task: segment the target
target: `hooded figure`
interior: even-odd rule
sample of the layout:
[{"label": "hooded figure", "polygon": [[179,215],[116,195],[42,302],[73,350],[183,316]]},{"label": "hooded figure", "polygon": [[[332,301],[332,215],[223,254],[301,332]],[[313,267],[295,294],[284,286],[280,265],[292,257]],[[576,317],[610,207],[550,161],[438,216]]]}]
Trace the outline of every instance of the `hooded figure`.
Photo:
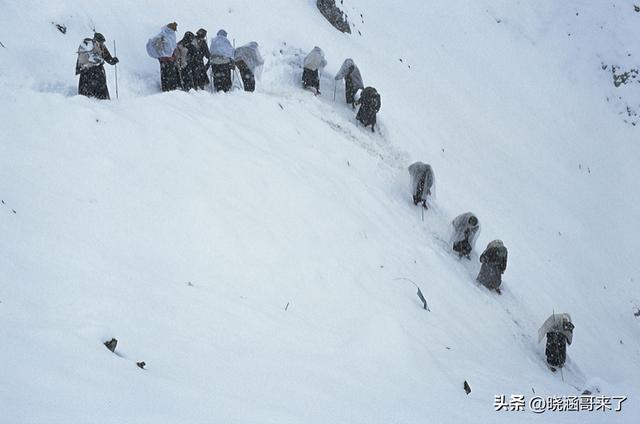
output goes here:
[{"label": "hooded figure", "polygon": [[501,240],[495,240],[490,242],[485,250],[480,257],[481,269],[477,277],[477,281],[489,289],[493,289],[500,294],[501,276],[505,272],[507,264],[507,257],[508,253],[506,248]]},{"label": "hooded figure", "polygon": [[197,88],[195,82],[195,76],[197,65],[198,54],[198,49],[195,43],[195,36],[192,32],[187,31],[182,40],[178,43],[177,48],[176,60],[180,76],[181,84],[182,89],[186,91]]},{"label": "hooded figure", "polygon": [[341,79],[345,79],[345,93],[346,103],[352,105],[355,109],[355,93],[359,90],[364,88],[363,81],[359,70],[352,59],[348,58],[343,63],[335,78],[336,81]]},{"label": "hooded figure", "polygon": [[[574,326],[571,321],[570,315],[566,313],[554,313],[548,318],[539,330],[539,338],[538,342],[539,344],[546,335],[547,339],[545,352],[548,364],[553,367],[562,367],[566,360],[566,345],[572,343],[572,339]],[[556,370],[552,368],[553,372]]]},{"label": "hooded figure", "polygon": [[431,165],[420,162],[413,163],[415,164],[410,165],[408,169],[410,174],[414,205],[422,204],[422,205],[426,210],[428,208],[426,202],[428,195],[432,195],[432,191],[435,192],[435,177]]},{"label": "hooded figure", "polygon": [[314,88],[317,94],[320,94],[320,89],[319,71],[326,66],[327,62],[324,57],[324,53],[321,48],[316,46],[311,51],[305,58],[303,64],[302,84],[304,88]]},{"label": "hooded figure", "polygon": [[204,59],[210,60],[210,54],[206,39],[207,31],[201,28],[196,33],[196,38],[194,42],[196,46],[194,77],[194,81],[196,89],[204,89],[210,82],[209,78],[207,75],[207,70],[210,65],[208,62],[205,66]]},{"label": "hooded figure", "polygon": [[159,60],[161,71],[161,81],[162,91],[167,91],[176,90],[180,85],[180,78],[178,68],[176,64],[176,50],[177,46],[176,37],[177,23],[173,22],[163,27],[158,35],[148,40],[146,47],[149,56]]},{"label": "hooded figure", "polygon": [[365,128],[369,125],[371,125],[371,131],[375,132],[375,125],[377,121],[377,114],[381,107],[381,101],[380,96],[375,88],[371,87],[366,87],[362,92],[359,98],[354,103],[354,105],[361,105],[356,115],[356,119],[363,124]]},{"label": "hooded figure", "polygon": [[243,82],[244,90],[252,93],[255,89],[255,75],[256,69],[264,64],[264,61],[258,49],[258,42],[251,42],[235,49],[235,64],[239,70]]},{"label": "hooded figure", "polygon": [[105,39],[103,35],[99,33],[95,33],[94,38],[85,38],[78,48],[78,57],[76,65],[76,75],[80,75],[78,90],[78,94],[99,99],[110,99],[106,78],[106,73],[103,66],[104,62],[114,65],[119,62],[118,57],[112,57],[106,46],[104,45]]},{"label": "hooded figure", "polygon": [[227,37],[227,32],[221,28],[218,32],[216,37],[211,42],[210,51],[212,68],[214,81],[214,86],[217,91],[223,91],[228,92],[232,86],[232,81],[231,74],[234,67],[234,57],[235,53],[233,48]]},{"label": "hooded figure", "polygon": [[480,232],[480,225],[476,216],[472,212],[467,212],[456,217],[452,222],[454,230],[453,241],[453,250],[459,254],[459,257],[465,257],[470,260],[470,254],[475,246],[476,240]]}]

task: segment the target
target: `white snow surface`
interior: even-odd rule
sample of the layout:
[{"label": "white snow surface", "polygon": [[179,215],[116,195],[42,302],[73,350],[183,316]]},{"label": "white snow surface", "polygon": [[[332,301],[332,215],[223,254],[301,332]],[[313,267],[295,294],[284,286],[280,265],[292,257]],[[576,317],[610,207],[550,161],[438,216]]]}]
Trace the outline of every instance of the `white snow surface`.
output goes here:
[{"label": "white snow surface", "polygon": [[[126,1],[0,0],[0,261],[0,420],[4,423],[540,423],[639,422],[640,418],[640,308],[638,235],[640,144],[637,129],[623,122],[616,104],[605,101],[615,89],[601,62],[632,63],[639,56],[640,18],[631,1],[580,1],[344,0],[344,6],[354,27],[352,36],[337,32],[317,11],[314,0]],[[266,63],[255,93],[159,92],[159,65],[145,53],[145,41],[171,21],[178,21],[178,37],[204,26],[211,36],[224,27],[238,46],[256,39]],[[477,285],[478,251],[470,261],[455,259],[448,245],[452,218],[465,211],[475,212],[483,227],[476,248],[500,238],[510,251],[501,297]],[[76,97],[75,50],[93,26],[106,37],[110,50],[117,40],[119,99],[115,99],[114,68],[105,64],[113,102]],[[495,412],[495,395],[564,396],[580,394],[586,387],[601,395],[629,397],[620,412]],[[379,134],[357,127],[340,85],[333,102],[333,75],[347,56],[356,60],[366,82],[382,94]],[[576,326],[563,375],[549,372],[536,330],[553,311],[570,313]],[[438,181],[438,196],[424,216],[411,202],[407,165],[419,160],[433,165]],[[328,59],[318,98],[299,88],[302,58],[317,44]],[[432,311],[424,311],[408,278],[419,285]],[[120,340],[114,355],[102,345],[113,336]],[[67,25],[64,36],[50,22]],[[465,379],[473,392],[462,391]]]}]

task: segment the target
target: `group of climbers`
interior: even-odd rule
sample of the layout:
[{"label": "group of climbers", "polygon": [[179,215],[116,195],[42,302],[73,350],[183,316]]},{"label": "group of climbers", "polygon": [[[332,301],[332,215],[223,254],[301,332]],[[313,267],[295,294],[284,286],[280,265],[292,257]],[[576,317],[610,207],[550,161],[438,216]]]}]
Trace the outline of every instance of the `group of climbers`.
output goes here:
[{"label": "group of climbers", "polygon": [[201,90],[211,83],[208,73],[210,68],[215,92],[222,91],[227,92],[231,90],[233,83],[232,73],[238,68],[245,91],[255,91],[255,70],[264,63],[259,51],[257,42],[251,42],[236,49],[229,40],[227,32],[223,29],[219,30],[207,47],[207,31],[201,27],[195,34],[188,30],[180,42],[176,42],[177,23],[173,22],[163,27],[159,34],[147,41],[147,54],[160,62],[162,91],[169,91],[180,89],[187,91],[192,89]]},{"label": "group of climbers", "polygon": [[[235,49],[227,37],[227,32],[221,28],[207,47],[207,31],[201,27],[195,34],[187,30],[181,41],[176,42],[177,23],[173,22],[163,27],[158,35],[148,40],[146,47],[148,54],[159,61],[162,91],[183,90],[203,90],[212,82],[214,90],[228,92],[233,86],[232,74],[238,68],[244,91],[255,91],[255,72],[264,62],[258,49],[258,43],[254,41]],[[85,38],[79,46],[75,74],[80,75],[78,93],[90,97],[110,99],[103,63],[115,65],[119,62],[118,57],[112,57],[105,44],[105,37],[100,33],[95,33],[93,38]],[[380,97],[374,87],[365,87],[360,71],[352,59],[348,58],[343,63],[333,80],[345,80],[345,101],[354,109],[360,105],[355,119],[374,131],[377,113],[381,106]],[[553,314],[540,328],[539,341],[547,337],[546,355],[548,363],[553,370],[564,365],[566,358],[566,344],[571,344],[574,327],[569,314]],[[479,258],[481,265],[476,281],[501,295],[502,274],[506,271],[508,251],[501,240],[492,240]],[[453,219],[452,250],[461,258],[470,258],[480,231],[480,222],[472,212],[466,212]],[[431,165],[421,162],[417,162],[409,166],[413,203],[428,210],[427,197],[435,195],[435,176]],[[315,46],[303,61],[302,86],[320,95],[320,72],[327,64],[323,50]],[[207,74],[210,68],[212,73],[212,81]]]},{"label": "group of climbers", "polygon": [[[185,91],[205,89],[212,82],[208,74],[211,68],[214,90],[227,92],[232,89],[233,81],[232,74],[237,67],[244,91],[255,91],[255,72],[264,62],[258,48],[258,43],[254,41],[236,48],[228,40],[226,31],[221,29],[211,41],[210,47],[207,43],[207,31],[202,28],[195,33],[186,31],[179,43],[176,39],[177,23],[173,22],[164,26],[157,35],[148,40],[146,47],[148,55],[160,63],[160,74],[161,90],[165,92],[181,89]],[[118,63],[118,58],[112,57],[105,44],[105,38],[101,33],[95,33],[93,38],[85,38],[79,47],[76,74],[80,76],[78,94],[101,99],[109,99],[104,62],[114,65]]]},{"label": "group of climbers", "polygon": [[[548,363],[552,371],[564,366],[566,359],[566,345],[571,344],[574,326],[569,315],[565,313],[558,314],[554,313],[545,322],[539,331],[539,342],[546,336],[547,342],[545,352]],[[501,240],[492,240],[479,258],[481,265],[476,281],[489,289],[501,294],[502,275],[506,271],[508,251]],[[458,216],[452,221],[453,231],[451,242],[452,249],[460,258],[464,257],[470,260],[478,236],[480,232],[480,223],[477,217],[472,212],[467,212]],[[410,176],[411,191],[414,205],[421,205],[424,209],[428,209],[427,198],[435,193],[435,176],[431,166],[422,162],[414,162],[408,169]]]},{"label": "group of climbers", "polygon": [[[190,31],[185,32],[181,40],[177,41],[176,34],[178,25],[175,21],[162,27],[159,33],[147,41],[146,50],[149,56],[157,60],[160,65],[160,83],[162,92],[177,90],[204,90],[210,83],[216,92],[220,91],[229,92],[233,85],[233,75],[237,68],[244,91],[253,92],[256,86],[255,71],[264,64],[257,42],[253,41],[237,48],[229,41],[227,31],[220,29],[207,47],[207,31],[201,27],[195,34]],[[95,33],[94,37],[85,39],[79,47],[76,74],[80,74],[79,94],[100,99],[109,99],[104,62],[114,65],[119,62],[117,58],[112,57],[105,45],[105,38],[101,33]],[[375,88],[364,86],[360,71],[352,59],[347,58],[333,80],[345,80],[345,101],[354,109],[360,105],[355,118],[365,127],[370,126],[373,133],[377,120],[377,114],[382,106],[380,96]],[[305,58],[303,63],[302,86],[320,95],[320,72],[327,64],[324,53],[320,47],[314,47]]]},{"label": "group of climbers", "polygon": [[[380,96],[375,88],[364,86],[362,77],[359,69],[351,58],[346,58],[334,79],[336,81],[345,79],[345,97],[346,103],[351,105],[354,110],[356,106],[361,105],[356,114],[356,118],[364,127],[371,126],[371,132],[375,131],[376,118],[381,106],[381,101]],[[320,47],[316,46],[308,53],[303,62],[302,84],[304,88],[312,90],[316,95],[320,95],[320,73],[327,64],[324,53]]]}]

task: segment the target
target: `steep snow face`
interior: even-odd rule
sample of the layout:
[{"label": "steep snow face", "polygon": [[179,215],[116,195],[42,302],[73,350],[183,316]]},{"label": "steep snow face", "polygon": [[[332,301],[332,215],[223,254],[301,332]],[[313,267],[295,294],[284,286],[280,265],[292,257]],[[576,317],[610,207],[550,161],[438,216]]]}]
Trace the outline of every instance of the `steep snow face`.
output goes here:
[{"label": "steep snow face", "polygon": [[[0,47],[0,253],[1,381],[0,406],[6,422],[269,422],[278,423],[499,422],[602,422],[603,418],[635,423],[639,417],[640,332],[636,217],[640,217],[637,183],[640,152],[635,128],[625,125],[606,99],[611,77],[599,67],[606,57],[622,61],[630,39],[639,35],[629,3],[537,2],[531,5],[502,1],[404,2],[345,0],[344,7],[354,25],[351,37],[334,30],[315,9],[315,1],[191,1],[188,5],[161,0],[152,3],[34,0],[2,4]],[[178,21],[178,35],[205,27],[211,37],[222,27],[238,45],[258,40],[266,63],[255,94],[159,93],[158,63],[145,54],[145,41],[170,21]],[[75,50],[93,27],[117,43],[119,100],[101,102],[76,96]],[[479,250],[498,237],[510,249],[501,297],[475,284],[479,251],[469,261],[456,259],[450,252],[451,219],[470,209],[480,218]],[[621,412],[564,413],[494,412],[494,395],[574,396],[586,388],[607,396],[628,395]],[[382,97],[379,134],[357,127],[340,85],[334,93],[333,77],[346,57],[354,58],[366,85],[376,86]],[[577,328],[563,375],[549,372],[536,330],[553,311],[570,313]],[[424,216],[412,205],[407,165],[419,160],[434,166],[438,195]],[[323,48],[328,61],[318,98],[299,88],[302,58],[315,44]],[[412,282],[419,284],[431,311],[423,310]],[[120,340],[114,356],[101,344],[112,337]],[[114,68],[107,66],[111,95],[115,97]],[[51,22],[67,26],[64,36]],[[463,392],[465,379],[473,391]]]}]

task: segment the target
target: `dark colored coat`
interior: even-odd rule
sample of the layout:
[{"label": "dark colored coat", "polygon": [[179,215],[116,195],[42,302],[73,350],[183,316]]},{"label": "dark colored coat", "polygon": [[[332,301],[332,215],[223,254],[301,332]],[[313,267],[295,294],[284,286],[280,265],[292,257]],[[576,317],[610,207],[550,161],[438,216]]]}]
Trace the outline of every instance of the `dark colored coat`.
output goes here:
[{"label": "dark colored coat", "polygon": [[315,88],[319,92],[320,83],[319,78],[319,70],[312,70],[307,68],[303,68],[302,81],[304,88]]},{"label": "dark colored coat", "polygon": [[358,102],[361,105],[355,118],[365,126],[371,125],[372,131],[374,131],[374,127],[376,123],[376,116],[381,107],[381,103],[380,96],[374,87],[366,87],[363,91]]},{"label": "dark colored coat", "polygon": [[240,73],[243,83],[244,91],[251,92],[255,91],[255,77],[253,73],[249,67],[241,60],[236,61],[236,65]]},{"label": "dark colored coat", "polygon": [[559,332],[550,332],[546,334],[547,339],[545,352],[548,364],[555,367],[562,367],[566,360],[566,352],[567,338],[563,333]]},{"label": "dark colored coat", "polygon": [[[82,70],[77,61],[76,68],[76,75],[80,74],[78,89],[78,94],[99,99],[110,99],[106,78],[106,73],[103,64],[98,65]],[[112,65],[117,63],[111,55],[105,45],[94,40],[97,44],[104,61]]]},{"label": "dark colored coat", "polygon": [[354,81],[353,74],[355,67],[351,67],[345,77],[345,98],[347,104],[353,104],[355,101],[354,96],[358,89],[360,89]]},{"label": "dark colored coat", "polygon": [[161,84],[163,92],[175,90],[180,87],[180,76],[176,62],[174,58],[161,58],[159,59],[161,71]]},{"label": "dark colored coat", "polygon": [[501,284],[501,275],[505,272],[507,264],[507,249],[501,243],[497,245],[492,242],[482,254],[480,257],[480,261],[482,264],[481,269],[477,277],[477,281],[490,289],[497,289]]},{"label": "dark colored coat", "polygon": [[181,85],[183,90],[187,91],[196,87],[195,80],[195,74],[198,63],[198,49],[195,43],[190,39],[186,37],[178,43],[178,49],[180,50],[181,60],[179,61],[180,65],[180,71]]},{"label": "dark colored coat", "polygon": [[211,82],[207,74],[208,64],[205,66],[204,59],[209,60],[210,56],[209,48],[205,39],[203,38],[196,38],[196,44],[197,52],[196,50],[195,60],[194,81],[196,88],[202,89]]},{"label": "dark colored coat", "polygon": [[231,74],[234,66],[232,62],[219,64],[212,63],[213,80],[215,91],[221,91],[228,92],[232,87],[232,79]]}]

